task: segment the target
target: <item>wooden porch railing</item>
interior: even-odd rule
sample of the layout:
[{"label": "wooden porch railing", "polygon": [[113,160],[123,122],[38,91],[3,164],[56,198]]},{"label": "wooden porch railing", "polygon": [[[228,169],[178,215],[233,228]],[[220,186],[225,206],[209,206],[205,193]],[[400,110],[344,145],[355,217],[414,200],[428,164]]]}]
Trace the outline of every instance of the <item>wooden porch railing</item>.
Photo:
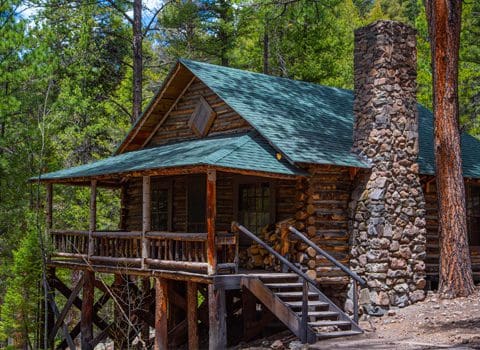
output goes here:
[{"label": "wooden porch railing", "polygon": [[[146,232],[143,237],[141,231],[97,231],[91,232],[83,231],[52,230],[51,233],[54,251],[53,257],[88,261],[110,265],[121,266],[143,267],[149,269],[161,269],[190,270],[203,272],[208,270],[207,251],[207,233],[155,232],[157,231]],[[216,233],[216,242],[217,263],[216,270],[220,273],[238,271],[238,235],[230,233]],[[91,250],[89,255],[89,246]]]}]

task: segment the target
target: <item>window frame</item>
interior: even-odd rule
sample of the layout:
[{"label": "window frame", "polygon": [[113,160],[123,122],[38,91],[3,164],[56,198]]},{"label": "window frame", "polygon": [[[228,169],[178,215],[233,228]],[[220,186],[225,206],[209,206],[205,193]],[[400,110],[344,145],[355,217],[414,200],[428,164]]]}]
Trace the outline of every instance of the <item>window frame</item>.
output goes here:
[{"label": "window frame", "polygon": [[270,190],[270,224],[274,224],[276,221],[276,182],[266,178],[258,177],[251,177],[235,176],[233,180],[234,188],[233,194],[234,200],[233,199],[234,209],[234,217],[237,222],[239,222],[239,215],[240,213],[239,206],[240,196],[239,198],[240,190],[240,186],[245,185],[257,185],[263,183],[268,183]]}]

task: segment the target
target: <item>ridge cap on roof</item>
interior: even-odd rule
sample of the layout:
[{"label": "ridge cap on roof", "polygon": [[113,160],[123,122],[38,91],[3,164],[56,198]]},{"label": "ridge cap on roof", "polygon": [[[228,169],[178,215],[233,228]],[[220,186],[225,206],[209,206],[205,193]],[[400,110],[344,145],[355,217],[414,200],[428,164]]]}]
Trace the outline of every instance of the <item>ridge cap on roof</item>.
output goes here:
[{"label": "ridge cap on roof", "polygon": [[225,70],[229,70],[261,76],[271,79],[292,82],[298,84],[312,85],[316,87],[326,88],[330,89],[347,91],[348,92],[353,92],[353,89],[350,89],[333,86],[321,84],[293,78],[277,76],[254,71],[247,69],[219,65],[203,61],[199,61],[190,59],[183,58],[179,58],[178,61],[183,64],[190,69],[188,63],[198,64],[207,66],[216,67]]}]

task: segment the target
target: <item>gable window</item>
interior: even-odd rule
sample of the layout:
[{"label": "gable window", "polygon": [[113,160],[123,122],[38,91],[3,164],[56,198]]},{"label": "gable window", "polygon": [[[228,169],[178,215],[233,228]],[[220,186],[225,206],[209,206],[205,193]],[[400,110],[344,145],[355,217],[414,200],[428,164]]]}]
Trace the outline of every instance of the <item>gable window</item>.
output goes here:
[{"label": "gable window", "polygon": [[216,114],[206,100],[202,97],[200,97],[198,102],[193,113],[190,118],[188,124],[194,133],[199,137],[203,137],[207,135],[210,128],[216,116]]},{"label": "gable window", "polygon": [[152,182],[151,207],[151,225],[153,231],[171,231],[171,188],[168,183],[156,182]]},{"label": "gable window", "polygon": [[480,186],[467,185],[467,194],[466,198],[467,206],[467,219],[469,238],[469,244],[472,246],[480,246]]},{"label": "gable window", "polygon": [[269,225],[274,221],[273,214],[274,205],[272,203],[273,197],[272,188],[268,182],[239,184],[238,191],[238,218],[239,222],[252,232],[256,234],[261,233],[262,229]]}]

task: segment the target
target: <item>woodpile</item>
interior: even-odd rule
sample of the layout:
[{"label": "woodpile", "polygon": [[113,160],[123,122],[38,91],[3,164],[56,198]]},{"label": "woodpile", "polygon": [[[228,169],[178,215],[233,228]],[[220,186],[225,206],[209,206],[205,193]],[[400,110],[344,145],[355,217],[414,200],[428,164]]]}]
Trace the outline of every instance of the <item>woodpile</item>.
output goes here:
[{"label": "woodpile", "polygon": [[[294,225],[296,220],[290,218],[271,225],[267,226],[262,229],[259,237],[282,255],[286,257],[296,257],[294,246],[289,238],[289,226]],[[264,269],[276,271],[280,271],[281,267],[278,261],[261,246],[254,242],[249,248],[240,250],[239,256],[241,265],[249,269]]]}]

